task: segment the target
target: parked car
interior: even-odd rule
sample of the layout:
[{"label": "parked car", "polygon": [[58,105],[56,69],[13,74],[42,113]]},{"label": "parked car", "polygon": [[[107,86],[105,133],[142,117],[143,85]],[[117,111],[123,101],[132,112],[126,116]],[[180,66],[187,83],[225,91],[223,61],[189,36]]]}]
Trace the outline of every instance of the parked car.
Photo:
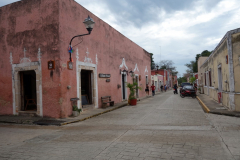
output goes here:
[{"label": "parked car", "polygon": [[181,94],[181,91],[183,87],[183,86],[187,85],[191,85],[191,84],[187,82],[182,82],[184,83],[181,83],[179,91]]},{"label": "parked car", "polygon": [[184,85],[180,94],[180,95],[182,98],[187,97],[197,98],[196,97],[196,93],[195,88],[191,85]]}]

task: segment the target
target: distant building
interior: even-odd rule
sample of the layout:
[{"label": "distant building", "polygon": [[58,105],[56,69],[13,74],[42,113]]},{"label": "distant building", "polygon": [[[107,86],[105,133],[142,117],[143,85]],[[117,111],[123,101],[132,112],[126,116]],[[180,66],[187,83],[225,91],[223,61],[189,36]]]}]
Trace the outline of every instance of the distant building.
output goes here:
[{"label": "distant building", "polygon": [[151,85],[154,84],[156,88],[156,91],[159,92],[160,90],[160,86],[163,85],[163,76],[159,74],[155,75],[151,75],[152,83]]},{"label": "distant building", "polygon": [[229,110],[236,111],[240,112],[240,72],[240,28],[233,30],[227,32],[220,42],[216,47],[210,56],[201,64],[201,58],[198,63],[200,67],[199,72],[200,83],[203,87],[204,93],[220,103],[224,106],[228,108]]},{"label": "distant building", "polygon": [[160,69],[156,70],[157,69],[151,71],[151,73],[152,77],[154,75],[158,75],[158,74],[163,76],[163,83],[161,84],[166,85],[171,88],[172,86],[173,88],[173,83],[172,74],[170,70],[164,69]]}]

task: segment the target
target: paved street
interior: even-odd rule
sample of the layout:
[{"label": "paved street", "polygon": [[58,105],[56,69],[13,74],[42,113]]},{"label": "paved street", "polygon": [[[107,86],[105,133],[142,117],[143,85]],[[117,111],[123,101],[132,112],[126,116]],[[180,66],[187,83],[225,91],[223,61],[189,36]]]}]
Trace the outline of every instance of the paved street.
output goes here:
[{"label": "paved street", "polygon": [[183,159],[224,160],[240,160],[240,118],[217,115],[204,113],[201,107],[196,99],[188,98],[182,98],[178,95],[173,95],[172,90],[138,102],[138,106],[127,106],[82,122],[70,124],[65,126],[40,126],[0,124],[0,160],[9,159],[48,159],[53,160],[72,159],[101,159],[105,160],[126,159],[146,160],[163,159],[174,159],[179,160]]}]

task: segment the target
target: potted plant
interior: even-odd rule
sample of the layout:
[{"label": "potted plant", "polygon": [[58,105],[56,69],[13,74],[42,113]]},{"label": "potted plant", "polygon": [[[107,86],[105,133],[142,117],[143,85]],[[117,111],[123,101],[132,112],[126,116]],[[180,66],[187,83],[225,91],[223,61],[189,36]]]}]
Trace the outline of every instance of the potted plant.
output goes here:
[{"label": "potted plant", "polygon": [[75,117],[79,116],[79,115],[81,111],[81,109],[80,109],[75,105],[73,105],[72,108],[72,115]]},{"label": "potted plant", "polygon": [[[140,89],[141,91],[141,87],[137,86],[139,84],[136,82],[134,82],[134,78],[133,79],[133,83],[127,83],[127,87],[128,87],[130,91],[129,98],[128,97],[129,102],[127,102],[131,105],[136,105],[137,101],[137,99],[135,95],[136,91],[136,89]],[[135,76],[131,76],[133,77]]]}]

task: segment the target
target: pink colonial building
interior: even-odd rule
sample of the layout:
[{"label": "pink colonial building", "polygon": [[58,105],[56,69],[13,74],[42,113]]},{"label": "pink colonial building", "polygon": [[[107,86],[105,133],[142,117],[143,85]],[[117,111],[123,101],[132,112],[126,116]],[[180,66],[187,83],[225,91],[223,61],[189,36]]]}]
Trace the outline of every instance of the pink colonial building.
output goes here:
[{"label": "pink colonial building", "polygon": [[[129,72],[133,70],[138,83],[143,89],[137,91],[137,97],[145,97],[145,85],[151,77],[150,62],[150,54],[142,48],[133,42],[73,0],[23,0],[1,7],[0,10],[0,95],[0,115],[15,115],[31,113],[39,116],[61,118],[70,116],[72,112],[71,98],[80,98],[77,102],[78,109],[86,105],[96,108],[102,108],[101,97],[105,96],[109,96],[116,103],[128,100],[129,91],[126,87],[125,82],[133,82]],[[72,43],[73,49],[72,57],[73,65],[70,65],[69,60],[68,45],[72,37],[81,34],[86,34],[87,31],[82,22],[89,16],[95,21],[95,25],[91,34],[89,35],[74,39]]]},{"label": "pink colonial building", "polygon": [[163,82],[162,80],[163,84],[163,85],[167,85],[169,87],[173,87],[174,83],[173,85],[172,75],[171,71],[166,69],[160,69],[156,70],[157,69],[151,71],[151,75],[157,75],[158,74],[163,76]]}]

